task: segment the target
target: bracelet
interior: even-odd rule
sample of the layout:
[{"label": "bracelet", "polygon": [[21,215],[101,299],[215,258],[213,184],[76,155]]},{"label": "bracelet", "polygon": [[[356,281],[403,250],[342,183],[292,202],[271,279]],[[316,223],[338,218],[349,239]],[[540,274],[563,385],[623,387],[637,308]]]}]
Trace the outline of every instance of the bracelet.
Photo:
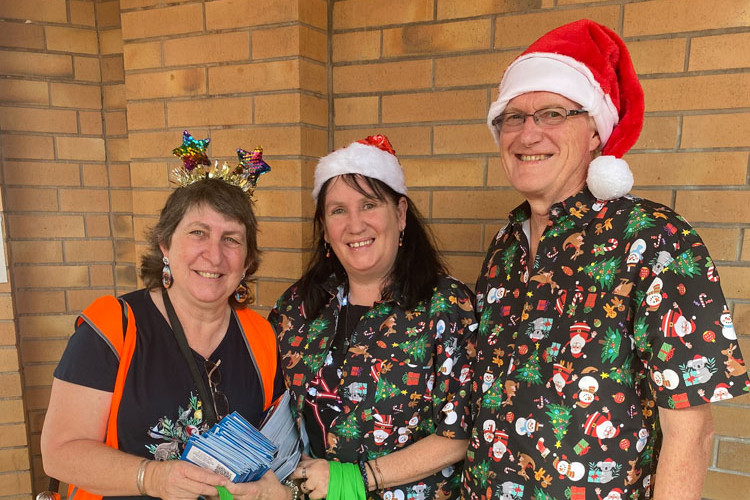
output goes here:
[{"label": "bracelet", "polygon": [[375,484],[375,490],[379,490],[381,489],[376,476],[375,471],[372,465],[368,460],[367,462],[365,462],[367,466],[370,470],[373,480]]},{"label": "bracelet", "polygon": [[301,491],[299,486],[297,482],[290,479],[286,479],[282,484],[291,490],[292,494],[292,500],[301,500]]},{"label": "bracelet", "polygon": [[147,496],[147,493],[145,489],[144,482],[146,470],[147,467],[151,461],[145,458],[141,460],[138,469],[136,479],[136,484],[139,492],[141,496]]},{"label": "bracelet", "polygon": [[382,472],[380,468],[378,463],[378,459],[375,459],[374,462],[377,472],[380,477],[380,485],[381,489],[386,487]]},{"label": "bracelet", "polygon": [[369,484],[367,472],[364,460],[360,460],[358,463],[359,469],[362,476],[365,489],[365,491],[369,491]]}]

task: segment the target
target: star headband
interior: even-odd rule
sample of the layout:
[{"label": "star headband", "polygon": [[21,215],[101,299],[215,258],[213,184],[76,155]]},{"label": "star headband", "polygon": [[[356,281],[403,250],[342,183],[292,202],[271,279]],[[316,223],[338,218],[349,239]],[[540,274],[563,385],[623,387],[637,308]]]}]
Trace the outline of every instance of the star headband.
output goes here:
[{"label": "star headband", "polygon": [[196,140],[186,129],[183,133],[183,143],[171,152],[183,161],[183,167],[172,169],[174,181],[183,187],[208,178],[216,178],[238,187],[252,200],[259,176],[271,170],[271,167],[262,159],[263,149],[259,146],[249,152],[242,149],[237,149],[239,164],[235,167],[230,167],[225,161],[220,167],[217,160],[212,166],[205,152],[211,139]]}]

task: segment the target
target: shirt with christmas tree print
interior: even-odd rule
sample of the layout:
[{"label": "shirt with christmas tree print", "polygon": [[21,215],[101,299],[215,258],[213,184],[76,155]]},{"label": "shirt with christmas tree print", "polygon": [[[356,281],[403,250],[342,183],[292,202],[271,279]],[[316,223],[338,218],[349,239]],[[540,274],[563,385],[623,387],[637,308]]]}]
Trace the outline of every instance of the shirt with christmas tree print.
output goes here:
[{"label": "shirt with christmas tree print", "polygon": [[[302,300],[295,284],[285,292],[269,315],[269,320],[277,331],[285,379],[296,401],[293,410],[297,416],[302,416],[304,406],[325,392],[324,396],[335,401],[341,411],[325,434],[325,459],[347,462],[373,459],[401,449],[431,434],[457,439],[468,439],[472,422],[470,412],[470,391],[476,324],[472,293],[466,286],[451,277],[443,276],[429,299],[408,310],[401,307],[398,300],[377,301],[360,319],[352,334],[344,360],[339,369],[340,384],[336,387],[322,387],[321,368],[332,359],[330,351],[336,329],[340,309],[346,302],[344,285],[330,282],[331,298],[316,318],[305,318]],[[367,493],[370,499],[393,498],[459,498],[461,462],[418,481]]]},{"label": "shirt with christmas tree print", "polygon": [[648,499],[658,456],[658,408],[680,409],[745,394],[750,386],[714,263],[694,229],[681,217],[663,205],[630,196],[610,201],[597,201],[586,188],[574,196],[551,207],[549,224],[542,235],[534,262],[529,264],[529,246],[522,224],[531,216],[528,202],[515,209],[490,246],[477,285],[477,313],[479,317],[472,401],[476,415],[463,475],[464,495],[470,499]]}]

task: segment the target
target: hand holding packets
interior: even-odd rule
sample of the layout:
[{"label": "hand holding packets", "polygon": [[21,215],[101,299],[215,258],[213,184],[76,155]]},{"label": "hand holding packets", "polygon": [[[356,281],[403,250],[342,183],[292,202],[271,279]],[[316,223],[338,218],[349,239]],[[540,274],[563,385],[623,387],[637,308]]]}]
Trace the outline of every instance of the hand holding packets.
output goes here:
[{"label": "hand holding packets", "polygon": [[301,450],[298,430],[291,415],[289,393],[287,392],[271,407],[259,431],[235,411],[225,417],[204,434],[191,436],[180,458],[213,471],[236,483],[254,481],[259,479],[271,468],[281,481],[288,476],[296,467],[301,455]]}]

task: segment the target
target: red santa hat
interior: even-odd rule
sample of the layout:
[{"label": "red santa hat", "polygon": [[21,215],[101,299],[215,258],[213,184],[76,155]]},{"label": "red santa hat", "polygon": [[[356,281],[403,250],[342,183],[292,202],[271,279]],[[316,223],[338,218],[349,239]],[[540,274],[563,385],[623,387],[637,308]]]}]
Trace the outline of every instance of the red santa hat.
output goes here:
[{"label": "red santa hat", "polygon": [[504,444],[506,448],[508,443],[509,435],[503,430],[496,430],[495,433],[495,440],[500,442]]},{"label": "red santa hat", "polygon": [[390,415],[383,415],[379,413],[375,413],[373,416],[374,420],[374,429],[378,429],[383,430],[389,433],[389,435],[393,427],[393,417]]},{"label": "red santa hat", "polygon": [[564,381],[568,381],[573,371],[572,364],[568,364],[559,362],[553,364],[553,374],[560,374]]},{"label": "red santa hat", "polygon": [[582,336],[587,342],[590,334],[591,328],[587,323],[583,322],[575,322],[570,328],[570,337],[572,338],[578,335]]},{"label": "red santa hat", "polygon": [[490,107],[487,121],[495,140],[499,145],[499,132],[491,122],[503,112],[511,99],[525,93],[541,91],[557,93],[581,105],[594,120],[603,147],[602,155],[590,162],[587,183],[590,191],[600,200],[613,199],[626,195],[633,186],[633,177],[627,164],[621,157],[635,144],[643,126],[644,110],[643,92],[625,44],[615,32],[590,20],[580,20],[550,31],[527,48],[506,70],[500,85],[498,98]]},{"label": "red santa hat", "polygon": [[328,180],[339,175],[348,174],[358,174],[382,181],[396,192],[403,195],[407,194],[403,170],[387,137],[383,135],[374,135],[355,142],[343,148],[337,150],[320,159],[315,169],[312,195],[316,203],[322,185]]}]

